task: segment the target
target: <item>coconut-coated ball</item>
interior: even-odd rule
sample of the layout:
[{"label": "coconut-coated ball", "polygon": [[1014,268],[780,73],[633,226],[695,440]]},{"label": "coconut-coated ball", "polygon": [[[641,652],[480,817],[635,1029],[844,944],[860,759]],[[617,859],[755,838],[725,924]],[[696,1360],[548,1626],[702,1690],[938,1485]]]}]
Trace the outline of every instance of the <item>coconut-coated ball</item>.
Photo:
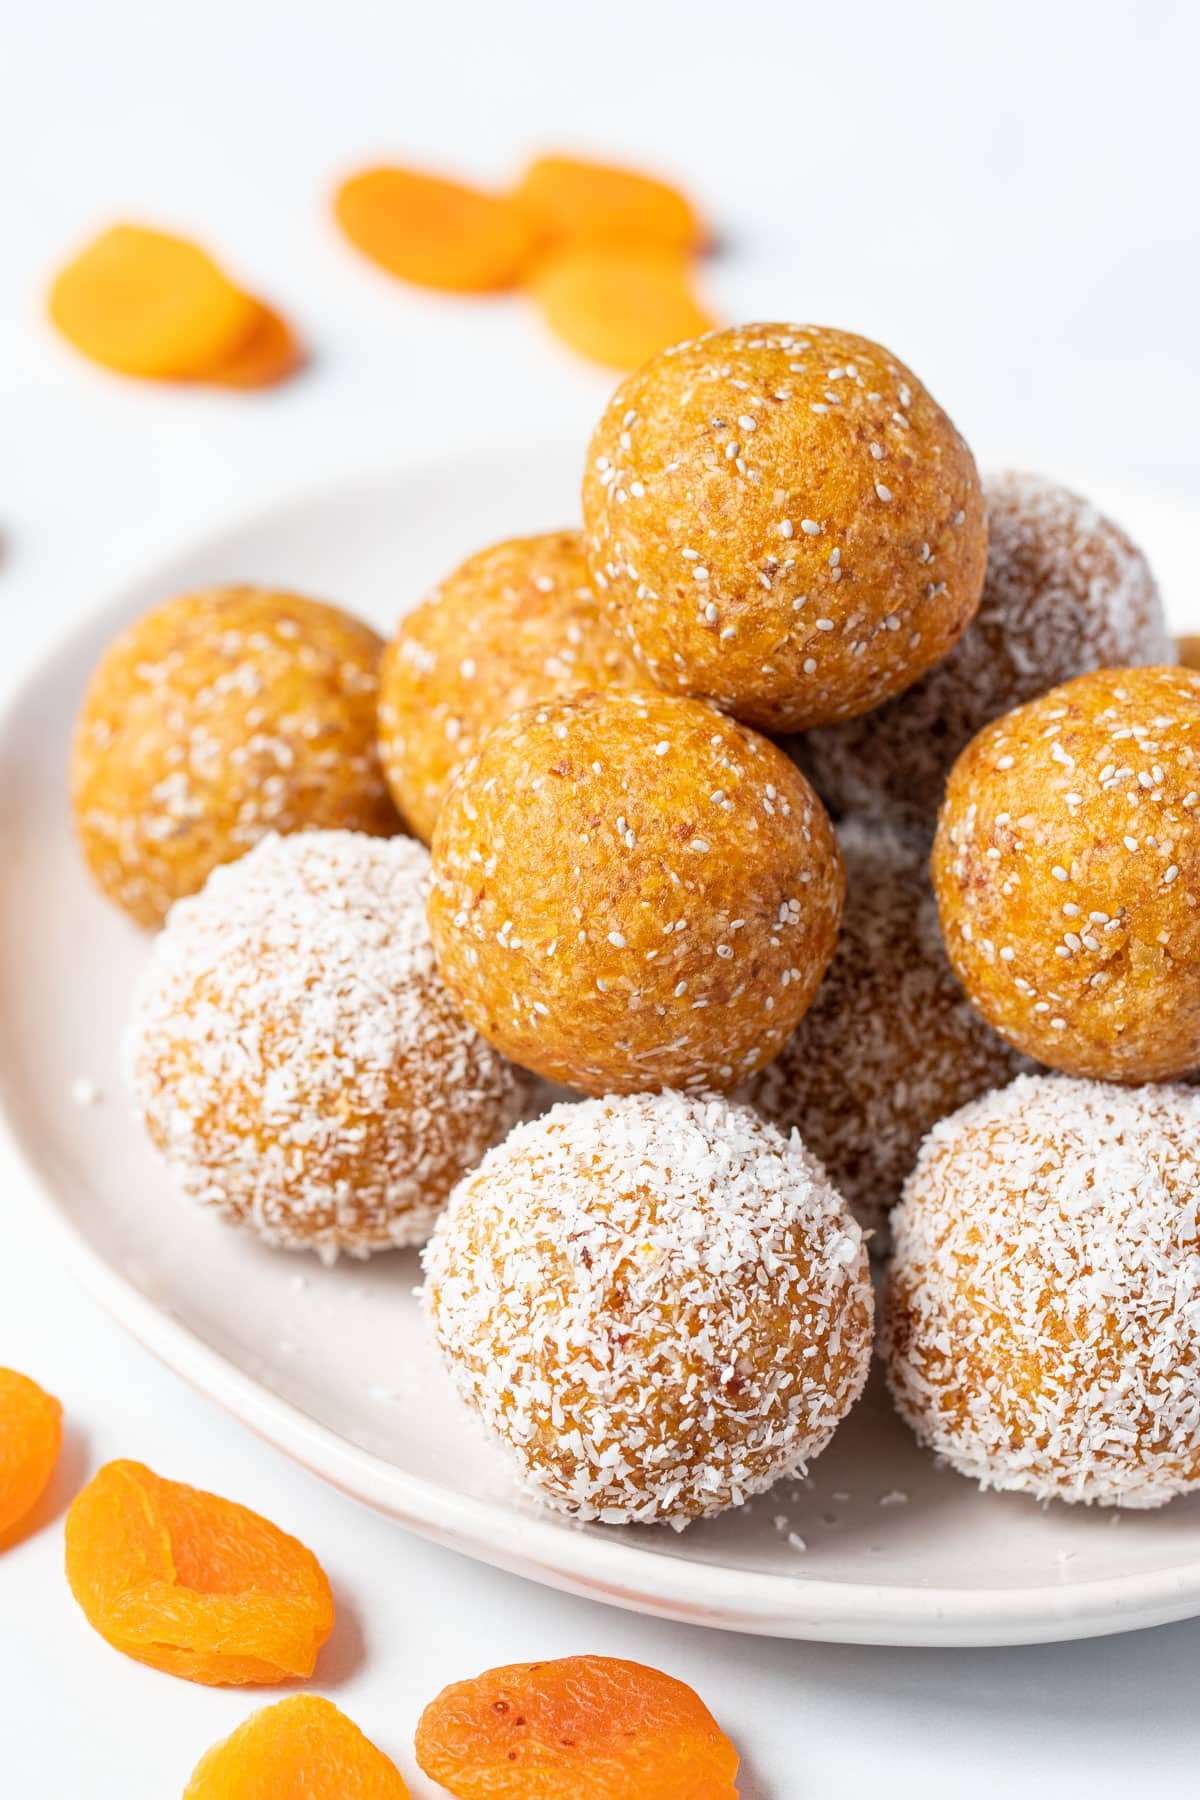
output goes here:
[{"label": "coconut-coated ball", "polygon": [[819,1454],[864,1385],[871,1354],[873,1298],[861,1232],[822,1169],[795,1137],[785,1138],[746,1107],[668,1092],[558,1105],[542,1118],[520,1126],[459,1185],[426,1250],[425,1302],[455,1386],[486,1427],[502,1441],[539,1498],[584,1520],[681,1524],[737,1505]]},{"label": "coconut-coated ball", "polygon": [[702,703],[661,694],[611,691],[548,702],[516,715],[490,733],[450,790],[436,826],[430,924],[442,976],[468,1019],[508,1057],[548,1079],[592,1093],[733,1087],[774,1055],[805,1012],[834,951],[843,889],[841,859],[829,820],[803,776],[773,744]]},{"label": "coconut-coated ball", "polygon": [[1200,673],[1175,667],[1098,671],[1078,677],[984,728],[958,760],[950,776],[932,856],[933,878],[947,951],[972,1003],[1009,1041],[1039,1061],[1070,1074],[1129,1082],[1177,1078],[1200,1067]]},{"label": "coconut-coated ball", "polygon": [[948,418],[908,368],[869,339],[823,327],[763,323],[716,332],[661,353],[619,386],[593,435],[585,469],[583,509],[593,579],[617,623],[660,688],[702,697],[768,731],[794,731],[868,711],[909,686],[952,647],[978,607],[987,552],[984,510],[973,457]]},{"label": "coconut-coated ball", "polygon": [[846,897],[837,952],[809,1010],[781,1052],[750,1082],[746,1097],[783,1130],[798,1129],[864,1226],[877,1234],[872,1248],[886,1247],[886,1223],[929,1127],[967,1101],[1009,1080],[1027,1064],[969,1005],[945,955],[928,870],[927,840],[883,822],[852,817],[837,828],[846,871]]},{"label": "coconut-coated ball", "polygon": [[801,762],[835,813],[865,810],[925,825],[933,823],[953,761],[977,732],[996,717],[1079,674],[1105,667],[1164,664],[1174,660],[1157,585],[1144,555],[1118,526],[1085,500],[1041,476],[1011,472],[983,478],[989,530],[987,569],[979,613],[947,656],[901,696],[867,716],[815,730],[800,743]]},{"label": "coconut-coated ball", "polygon": [[157,926],[175,900],[199,890],[214,867],[244,855],[264,834],[341,827],[385,836],[400,829],[375,748],[378,668],[383,643],[369,627],[338,608],[285,592],[250,586],[228,586],[185,594],[154,607],[114,639],[91,676],[75,729],[71,765],[71,794],[77,830],[89,871],[102,891],[141,925]]},{"label": "coconut-coated ball", "polygon": [[401,622],[384,655],[380,687],[380,750],[390,789],[408,825],[428,842],[446,789],[490,727],[531,703],[577,690],[650,684],[600,608],[590,584],[579,531],[560,531],[501,542],[468,558]]},{"label": "coconut-coated ball", "polygon": [[980,1485],[1050,1498],[1147,1509],[1200,1487],[1200,1233],[1200,1095],[1179,1086],[1130,1090],[1092,1081],[1028,1076],[968,1106],[933,1130],[894,1217],[895,1250],[886,1302],[882,1349],[896,1405],[922,1442]]},{"label": "coconut-coated ball", "polygon": [[436,972],[425,916],[429,854],[413,840],[337,832],[266,838],[241,861],[216,870],[200,894],[174,907],[143,974],[125,1047],[129,1078],[147,1129],[180,1191],[278,1246],[363,1255],[383,1247],[422,1243],[452,1186],[518,1118],[523,1098],[517,1073],[460,1018]]}]

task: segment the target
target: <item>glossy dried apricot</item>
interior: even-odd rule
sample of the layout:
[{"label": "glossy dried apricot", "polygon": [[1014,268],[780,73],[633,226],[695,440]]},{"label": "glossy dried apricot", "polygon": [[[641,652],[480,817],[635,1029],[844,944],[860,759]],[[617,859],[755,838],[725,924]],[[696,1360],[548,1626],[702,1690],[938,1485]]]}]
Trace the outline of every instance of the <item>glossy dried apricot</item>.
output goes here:
[{"label": "glossy dried apricot", "polygon": [[622,371],[637,368],[662,350],[710,331],[716,323],[692,294],[688,260],[676,252],[633,246],[581,246],[554,251],[540,261],[530,281],[530,290],[548,325],[569,347],[602,364]]},{"label": "glossy dried apricot", "polygon": [[276,385],[295,373],[306,361],[303,346],[285,318],[270,306],[255,301],[255,321],[246,337],[227,360],[207,372],[205,379],[214,386],[235,388],[256,388]]},{"label": "glossy dried apricot", "polygon": [[526,213],[513,199],[416,170],[385,166],[365,170],[346,179],[335,193],[334,210],[338,224],[355,247],[390,274],[419,285],[441,290],[472,292],[497,291],[513,286],[523,273],[535,246],[535,233]]},{"label": "glossy dried apricot", "polygon": [[701,248],[707,237],[706,228],[686,196],[668,183],[633,169],[571,157],[548,155],[536,158],[527,168],[515,193],[547,241],[572,242],[644,243],[667,248]]},{"label": "glossy dried apricot", "polygon": [[249,1509],[221,1497],[161,1478],[140,1463],[121,1461],[106,1464],[73,1501],[66,1520],[66,1571],[71,1590],[89,1622],[115,1649],[155,1667],[207,1685],[262,1684],[311,1675],[318,1651],[333,1629],[334,1605],[328,1582],[315,1557],[301,1543]]},{"label": "glossy dried apricot", "polygon": [[101,233],[59,272],[51,287],[47,307],[52,323],[77,349],[92,360],[115,371],[144,378],[177,379],[201,377],[233,356],[256,324],[256,302],[233,285],[209,255],[197,245],[178,236],[137,225],[121,224]]},{"label": "glossy dried apricot", "polygon": [[253,1712],[231,1735],[208,1750],[197,1765],[182,1800],[328,1800],[407,1800],[408,1789],[393,1763],[330,1700],[299,1694]]},{"label": "glossy dried apricot", "polygon": [[62,1435],[61,1404],[28,1377],[12,1369],[0,1368],[0,1544],[30,1513],[47,1486],[60,1453]]},{"label": "glossy dried apricot", "polygon": [[737,1754],[697,1695],[682,1682],[644,1665],[600,1656],[580,1656],[553,1661],[510,1665],[446,1688],[423,1712],[416,1733],[416,1758],[423,1772],[461,1800],[736,1800]]}]

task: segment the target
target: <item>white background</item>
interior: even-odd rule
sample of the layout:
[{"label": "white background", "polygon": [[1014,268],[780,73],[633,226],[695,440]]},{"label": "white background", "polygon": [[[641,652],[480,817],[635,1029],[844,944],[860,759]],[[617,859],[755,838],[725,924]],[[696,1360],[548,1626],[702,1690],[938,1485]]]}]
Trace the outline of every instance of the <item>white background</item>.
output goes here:
[{"label": "white background", "polygon": [[[608,0],[604,6],[530,0],[203,0],[7,0],[0,15],[0,679],[5,688],[138,548],[322,472],[479,446],[583,439],[609,382],[553,346],[520,301],[452,302],[403,290],[358,261],[330,230],[325,199],[336,174],[367,158],[407,157],[502,181],[531,149],[558,144],[628,156],[686,179],[717,221],[725,246],[707,288],[722,314],[834,321],[886,340],[923,374],[988,462],[1018,450],[1052,472],[1094,467],[1125,486],[1200,497],[1196,75],[1200,14],[1192,5],[806,0]],[[39,1531],[0,1559],[0,1792],[57,1800],[157,1800],[179,1793],[199,1752],[249,1711],[249,1697],[191,1687],[124,1662],[85,1627],[61,1580],[61,1509],[72,1488],[105,1457],[128,1454],[257,1506],[319,1551],[337,1588],[342,1616],[319,1681],[412,1775],[411,1731],[419,1707],[441,1684],[494,1662],[596,1649],[656,1662],[695,1683],[745,1751],[744,1800],[836,1800],[884,1785],[893,1796],[1127,1795],[1132,1785],[1193,1785],[1200,1624],[1059,1649],[955,1653],[854,1650],[719,1638],[563,1599],[423,1546],[302,1475],[155,1366],[69,1285],[24,1224],[19,1192],[2,1194],[0,1362],[29,1370],[65,1400],[69,1445]],[[93,372],[47,334],[38,311],[46,274],[79,237],[120,215],[194,232],[301,325],[315,352],[312,372],[277,394],[224,396],[140,388]]]}]

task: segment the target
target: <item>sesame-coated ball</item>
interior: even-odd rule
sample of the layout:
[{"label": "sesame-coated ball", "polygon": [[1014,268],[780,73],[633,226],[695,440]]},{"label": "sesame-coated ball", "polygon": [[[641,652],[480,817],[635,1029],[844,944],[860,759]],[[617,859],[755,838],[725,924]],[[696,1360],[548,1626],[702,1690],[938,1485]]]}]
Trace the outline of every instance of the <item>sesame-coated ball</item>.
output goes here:
[{"label": "sesame-coated ball", "polygon": [[129,1078],[146,1126],[180,1190],[277,1246],[364,1255],[382,1247],[422,1243],[451,1187],[517,1119],[523,1098],[517,1073],[459,1017],[436,972],[424,914],[430,858],[410,838],[379,839],[356,833],[317,832],[265,839],[240,862],[217,869],[200,894],[174,907],[143,974],[125,1047]]},{"label": "sesame-coated ball", "polygon": [[969,1005],[945,955],[929,878],[926,840],[878,821],[853,818],[837,830],[846,870],[846,897],[838,948],[813,1004],[779,1055],[754,1078],[745,1096],[783,1130],[797,1129],[865,1227],[877,1233],[874,1247],[886,1247],[886,1221],[930,1126],[966,1102],[1014,1077],[1024,1061]]},{"label": "sesame-coated ball", "polygon": [[702,697],[767,730],[794,731],[868,711],[909,686],[949,650],[977,609],[984,573],[987,528],[974,460],[955,428],[912,373],[883,348],[861,337],[823,327],[763,323],[713,333],[658,355],[619,387],[592,437],[583,485],[583,511],[593,578],[617,623],[660,688]]},{"label": "sesame-coated ball", "polygon": [[949,654],[904,694],[867,716],[815,730],[802,741],[799,755],[820,793],[837,813],[866,810],[926,825],[934,821],[952,762],[985,724],[1054,686],[1095,668],[1163,664],[1174,660],[1157,586],[1145,557],[1120,528],[1084,500],[1038,475],[1006,473],[983,479],[989,531],[987,569],[979,613]]},{"label": "sesame-coated ball", "polygon": [[1200,1487],[1200,1242],[1200,1096],[1182,1087],[1128,1089],[1058,1077],[1025,1077],[971,1105],[933,1129],[894,1217],[895,1249],[885,1310],[882,1349],[896,1406],[923,1443],[981,1486],[1067,1500],[1148,1509]]},{"label": "sesame-coated ball", "polygon": [[377,670],[383,643],[370,628],[334,606],[266,588],[232,585],[171,598],[135,621],[108,648],[90,679],[75,729],[71,768],[71,793],[78,835],[92,877],[104,893],[143,926],[159,925],[173,901],[198,890],[214,867],[240,857],[267,833],[343,827],[385,836],[399,829],[376,750]]},{"label": "sesame-coated ball", "polygon": [[870,1360],[873,1302],[861,1232],[815,1158],[742,1106],[667,1092],[564,1104],[520,1127],[459,1185],[426,1250],[425,1302],[460,1395],[514,1456],[525,1479],[541,1500],[586,1520],[682,1524],[738,1504],[819,1454],[863,1388]]},{"label": "sesame-coated ball", "polygon": [[774,1055],[805,1012],[835,948],[843,887],[841,860],[828,818],[802,775],[775,746],[699,701],[611,690],[547,703],[516,715],[488,735],[447,796],[435,832],[430,924],[441,973],[467,1018],[505,1055],[548,1078],[591,1093],[733,1087]]},{"label": "sesame-coated ball", "polygon": [[424,841],[430,840],[445,791],[488,729],[527,705],[564,693],[613,686],[649,686],[649,681],[601,611],[590,585],[579,531],[563,531],[501,542],[468,558],[401,622],[384,655],[380,685],[380,750],[390,789],[407,823]]},{"label": "sesame-coated ball", "polygon": [[950,776],[931,861],[945,945],[969,998],[986,1019],[1020,1050],[1070,1074],[1131,1082],[1174,1078],[1200,1068],[1200,673],[1178,667],[1099,671],[1079,677],[985,727],[958,760]]}]

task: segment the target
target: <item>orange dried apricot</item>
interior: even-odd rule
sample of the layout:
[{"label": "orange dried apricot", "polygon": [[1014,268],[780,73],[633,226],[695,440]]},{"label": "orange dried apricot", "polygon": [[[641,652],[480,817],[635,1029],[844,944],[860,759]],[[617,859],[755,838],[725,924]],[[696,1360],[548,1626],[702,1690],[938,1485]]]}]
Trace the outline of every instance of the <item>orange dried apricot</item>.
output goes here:
[{"label": "orange dried apricot", "polygon": [[386,166],[363,170],[344,181],[335,193],[334,210],[338,224],[355,247],[392,275],[434,289],[468,292],[498,291],[513,286],[526,269],[535,246],[535,231],[525,212],[512,198],[412,169]]},{"label": "orange dried apricot", "polygon": [[1200,636],[1186,636],[1178,639],[1177,650],[1177,660],[1183,666],[1200,670]]},{"label": "orange dried apricot", "polygon": [[207,1685],[262,1684],[311,1675],[318,1651],[333,1630],[334,1606],[329,1584],[317,1560],[301,1543],[249,1509],[217,1496],[161,1477],[139,1463],[119,1460],[105,1465],[73,1501],[66,1519],[66,1573],[71,1590],[89,1622],[115,1649],[155,1667]]},{"label": "orange dried apricot", "polygon": [[546,155],[532,161],[518,185],[515,194],[547,240],[565,242],[643,243],[684,250],[702,247],[708,236],[705,226],[687,198],[677,189],[656,178],[629,168],[564,156]]},{"label": "orange dried apricot", "polygon": [[631,1662],[597,1655],[506,1666],[448,1687],[422,1712],[414,1744],[419,1768],[460,1800],[736,1800],[737,1753],[693,1690],[665,1673]]},{"label": "orange dried apricot", "polygon": [[182,1800],[300,1800],[407,1800],[408,1790],[395,1765],[329,1699],[299,1694],[253,1712],[232,1734],[208,1750],[197,1765]]},{"label": "orange dried apricot", "polygon": [[194,243],[166,232],[122,223],[102,232],[59,272],[50,289],[48,309],[51,322],[80,352],[109,369],[142,378],[177,379],[199,377],[231,358],[254,329],[257,317],[256,302],[233,285],[209,255]]},{"label": "orange dried apricot", "polygon": [[61,1404],[27,1376],[8,1368],[0,1368],[0,1544],[30,1513],[48,1485],[60,1452],[62,1436]]},{"label": "orange dried apricot", "polygon": [[665,348],[713,330],[715,322],[692,294],[687,258],[675,252],[632,246],[582,246],[553,252],[539,263],[530,281],[530,290],[550,328],[572,348],[602,364],[622,371],[636,368]]},{"label": "orange dried apricot", "polygon": [[255,323],[230,357],[209,371],[205,377],[212,385],[234,388],[255,388],[276,385],[297,371],[306,361],[304,348],[284,316],[264,303],[255,301]]}]

